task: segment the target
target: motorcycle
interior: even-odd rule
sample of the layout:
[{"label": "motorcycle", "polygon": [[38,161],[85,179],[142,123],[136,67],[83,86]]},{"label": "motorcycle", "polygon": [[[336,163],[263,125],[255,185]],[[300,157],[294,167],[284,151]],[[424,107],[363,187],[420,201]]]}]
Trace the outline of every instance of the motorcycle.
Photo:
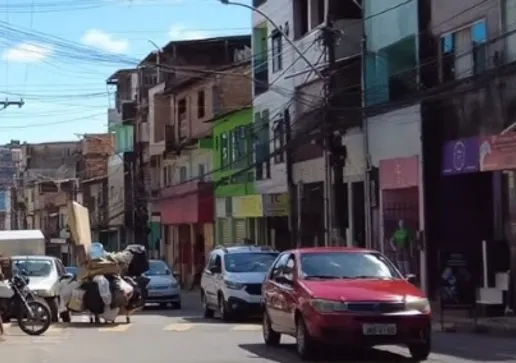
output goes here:
[{"label": "motorcycle", "polygon": [[19,328],[25,333],[32,336],[37,336],[43,334],[49,329],[51,322],[51,311],[45,300],[34,295],[28,288],[29,278],[15,273],[10,280],[4,281],[0,281],[0,313],[7,321],[14,316],[17,320]]}]

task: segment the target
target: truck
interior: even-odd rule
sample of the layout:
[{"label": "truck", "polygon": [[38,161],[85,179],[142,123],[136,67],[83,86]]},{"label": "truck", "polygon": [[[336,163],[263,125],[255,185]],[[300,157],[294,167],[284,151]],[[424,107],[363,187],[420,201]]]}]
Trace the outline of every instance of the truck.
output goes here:
[{"label": "truck", "polygon": [[47,302],[52,314],[52,322],[58,321],[58,313],[59,279],[65,272],[62,262],[57,258],[45,255],[45,238],[43,234],[40,230],[13,230],[11,231],[0,231],[0,256],[4,257],[8,257],[12,259],[13,269],[21,271],[29,278],[29,289],[36,295],[42,298]]}]

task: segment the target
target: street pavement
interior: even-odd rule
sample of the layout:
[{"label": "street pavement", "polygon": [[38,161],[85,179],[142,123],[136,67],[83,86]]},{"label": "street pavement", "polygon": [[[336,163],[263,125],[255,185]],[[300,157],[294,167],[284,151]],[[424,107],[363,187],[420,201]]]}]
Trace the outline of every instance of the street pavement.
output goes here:
[{"label": "street pavement", "polygon": [[[95,361],[106,363],[128,363],[137,362],[160,363],[180,362],[185,363],[298,363],[292,339],[286,338],[282,340],[285,344],[278,348],[264,347],[259,322],[223,323],[218,320],[203,320],[197,294],[186,294],[183,303],[184,308],[180,311],[149,308],[141,313],[133,316],[130,324],[125,324],[124,318],[120,318],[121,323],[116,325],[93,325],[88,323],[86,317],[75,316],[72,323],[68,325],[55,325],[42,337],[30,337],[25,335],[14,326],[7,329],[8,335],[5,342],[0,342],[0,355],[3,361],[12,363],[90,363]],[[516,362],[516,346],[511,339],[455,333],[436,333],[434,335],[434,352],[428,361],[445,363],[472,362]],[[352,353],[328,352],[319,362],[410,362],[406,349],[397,347],[381,347],[383,348]]]}]

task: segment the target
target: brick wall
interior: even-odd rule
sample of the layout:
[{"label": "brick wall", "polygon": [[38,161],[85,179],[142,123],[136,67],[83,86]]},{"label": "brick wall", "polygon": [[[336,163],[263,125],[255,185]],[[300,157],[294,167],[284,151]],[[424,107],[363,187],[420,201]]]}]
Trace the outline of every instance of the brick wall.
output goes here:
[{"label": "brick wall", "polygon": [[89,134],[84,137],[82,144],[82,168],[79,177],[83,180],[105,176],[107,175],[109,157],[114,154],[114,135],[110,134]]},{"label": "brick wall", "polygon": [[250,65],[245,65],[227,71],[228,74],[220,77],[217,82],[216,89],[221,101],[221,113],[225,113],[245,106],[252,106],[252,90],[251,69]]}]

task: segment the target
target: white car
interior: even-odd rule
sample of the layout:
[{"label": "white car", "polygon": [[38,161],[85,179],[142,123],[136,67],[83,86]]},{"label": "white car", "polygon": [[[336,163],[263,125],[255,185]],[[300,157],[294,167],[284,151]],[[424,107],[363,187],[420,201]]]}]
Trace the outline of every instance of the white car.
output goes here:
[{"label": "white car", "polygon": [[241,245],[240,246],[215,248],[211,253],[201,279],[201,297],[205,318],[212,318],[217,310],[222,320],[230,320],[236,316],[260,314],[262,306],[261,296],[262,286],[267,272],[279,253],[267,246]]}]

